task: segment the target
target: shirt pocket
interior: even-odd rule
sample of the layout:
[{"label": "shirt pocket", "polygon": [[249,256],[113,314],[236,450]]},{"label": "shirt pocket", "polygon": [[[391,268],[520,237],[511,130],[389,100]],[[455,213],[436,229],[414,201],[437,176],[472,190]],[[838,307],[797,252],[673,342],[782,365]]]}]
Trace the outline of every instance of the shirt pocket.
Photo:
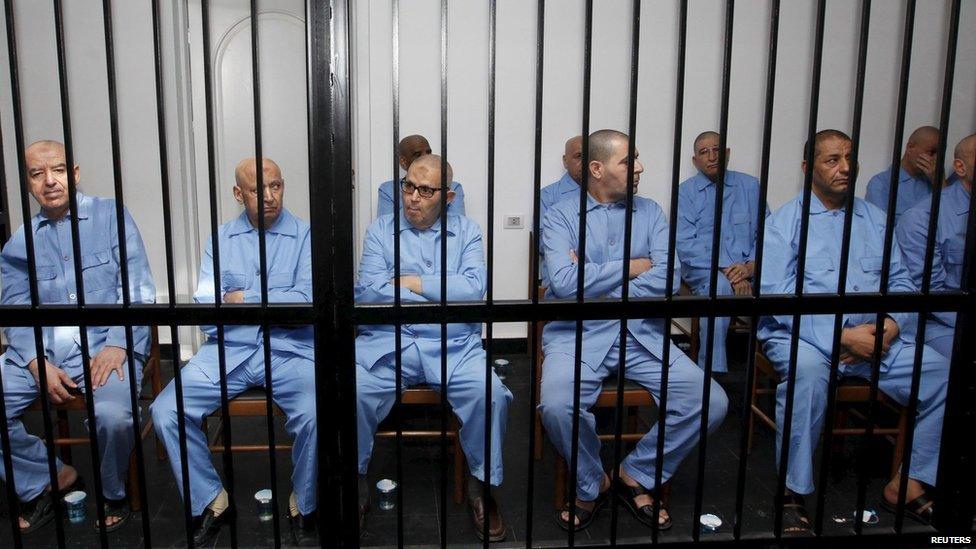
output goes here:
[{"label": "shirt pocket", "polygon": [[86,293],[111,289],[116,291],[117,283],[117,272],[109,250],[104,250],[82,256],[81,262]]},{"label": "shirt pocket", "polygon": [[233,291],[244,290],[249,289],[249,278],[245,273],[236,271],[221,271],[221,286],[225,293]]},{"label": "shirt pocket", "polygon": [[826,256],[809,256],[806,260],[805,270],[809,272],[825,272],[834,271],[835,269],[833,258]]},{"label": "shirt pocket", "polygon": [[954,265],[962,265],[964,259],[965,251],[963,248],[949,248],[945,255],[945,260],[947,264]]},{"label": "shirt pocket", "polygon": [[59,303],[63,301],[61,297],[63,291],[57,277],[57,268],[52,265],[37,265],[35,271],[38,284],[38,289],[40,301],[43,304]]},{"label": "shirt pocket", "polygon": [[858,258],[858,261],[863,272],[868,273],[876,274],[881,272],[882,264],[882,256],[866,256]]},{"label": "shirt pocket", "polygon": [[280,289],[279,290],[292,288],[294,284],[294,273],[290,272],[286,272],[273,272],[268,275],[268,288],[271,289]]}]

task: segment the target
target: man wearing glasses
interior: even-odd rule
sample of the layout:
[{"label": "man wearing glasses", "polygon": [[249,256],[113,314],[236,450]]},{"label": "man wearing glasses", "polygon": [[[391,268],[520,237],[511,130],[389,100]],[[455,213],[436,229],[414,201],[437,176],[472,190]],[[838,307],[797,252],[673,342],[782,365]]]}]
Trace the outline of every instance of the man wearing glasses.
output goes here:
[{"label": "man wearing glasses", "polygon": [[[484,298],[487,272],[483,255],[482,234],[477,224],[465,217],[448,213],[446,220],[447,252],[447,296],[441,295],[441,276],[442,200],[449,204],[457,198],[451,189],[442,197],[441,157],[427,154],[414,161],[400,184],[403,205],[396,219],[392,213],[378,217],[367,230],[355,293],[357,303],[389,303],[395,300],[395,287],[399,285],[401,301],[409,303],[440,302],[443,296],[447,301],[478,301]],[[502,446],[506,429],[507,407],[513,396],[495,375],[491,374],[491,403],[486,402],[486,355],[482,348],[480,323],[462,324],[447,324],[447,399],[462,424],[460,432],[461,442],[472,477],[468,483],[468,501],[476,534],[482,538],[484,522],[488,521],[490,542],[505,539],[505,528],[495,499],[484,502],[482,484],[485,475],[485,413],[490,408],[491,429],[489,482],[494,488],[501,484],[503,475]],[[395,399],[396,383],[396,328],[391,325],[360,326],[356,343],[360,490],[360,521],[368,507],[369,488],[365,480],[373,448],[373,439],[378,425],[390,412]],[[439,389],[441,382],[441,327],[437,324],[410,324],[401,326],[402,389],[420,383]],[[395,279],[394,233],[400,241],[400,277]],[[451,181],[452,169],[446,162],[446,181]]]},{"label": "man wearing glasses", "polygon": [[[431,147],[427,139],[421,135],[410,135],[402,139],[398,146],[398,157],[400,167],[406,172],[413,161],[422,156],[431,154]],[[396,187],[395,182],[391,180],[385,182],[380,185],[377,196],[377,217],[393,213],[394,194]],[[448,203],[448,215],[465,216],[463,188],[459,182],[451,181],[450,190],[454,195],[454,199]]]}]

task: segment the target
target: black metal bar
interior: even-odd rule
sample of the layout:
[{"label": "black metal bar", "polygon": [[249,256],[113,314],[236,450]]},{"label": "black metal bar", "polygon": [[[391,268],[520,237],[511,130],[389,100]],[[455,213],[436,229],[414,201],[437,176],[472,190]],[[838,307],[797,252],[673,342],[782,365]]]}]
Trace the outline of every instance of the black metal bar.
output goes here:
[{"label": "black metal bar", "polygon": [[[629,301],[629,264],[633,226],[634,190],[634,174],[636,158],[636,130],[639,50],[640,40],[640,22],[641,0],[633,0],[633,6],[631,32],[631,59],[629,89],[628,142],[627,171],[628,176],[626,197],[621,280],[621,302]],[[611,475],[611,486],[615,485],[619,476],[623,423],[623,399],[626,364],[626,352],[628,332],[628,323],[626,318],[621,318],[619,331],[620,348],[616,384],[616,400],[614,408],[614,426],[613,455]],[[612,497],[611,512],[610,545],[616,545],[618,521],[618,500]],[[669,325],[665,324],[665,329],[669,329]]]},{"label": "black metal bar", "polygon": [[[168,153],[163,87],[162,48],[160,33],[160,9],[158,0],[151,0],[153,34],[155,91],[157,130],[159,145],[161,195],[164,224],[164,238],[166,262],[167,287],[170,306],[174,306],[177,298],[175,282],[174,249],[171,221],[172,211],[170,200]],[[181,465],[184,528],[188,547],[192,547],[193,531],[191,507],[189,503],[191,498],[186,436],[186,424],[181,371],[181,349],[177,323],[170,324],[173,355],[173,380],[176,398],[179,450]]]},{"label": "black metal bar", "polygon": [[[888,287],[890,275],[890,264],[893,251],[895,216],[900,169],[897,164],[901,156],[901,146],[905,121],[909,80],[910,74],[916,4],[915,0],[908,0],[904,25],[903,46],[895,137],[893,144],[892,176],[890,181],[879,287],[879,293],[884,297],[888,295]],[[874,429],[874,418],[876,414],[882,350],[884,332],[883,328],[886,314],[882,308],[877,311],[875,326],[883,329],[876,329],[869,394],[869,406],[867,415],[865,435],[859,443],[856,463],[858,472],[856,503],[856,517],[860,517],[865,505],[868,471],[867,441],[872,437]],[[863,527],[863,521],[857,519],[854,523],[854,533],[861,534]],[[908,429],[914,425],[914,418],[910,418]],[[916,362],[915,371],[920,370],[920,365]],[[932,194],[940,194],[935,188]],[[944,135],[939,141],[944,144]],[[941,156],[937,163],[942,163]],[[924,332],[924,326],[919,329]]]},{"label": "black metal bar", "polygon": [[[122,184],[122,171],[121,164],[114,48],[114,38],[112,29],[111,0],[103,0],[103,18],[110,120],[110,130],[112,148],[116,225],[118,236],[121,294],[123,307],[129,307],[131,303],[125,221],[124,196]],[[141,387],[137,382],[133,330],[133,326],[125,326],[126,356],[129,373],[129,396],[132,407],[132,422],[139,495],[141,501],[146,502],[141,508],[143,542],[146,547],[152,547],[148,500],[144,462],[144,451],[140,427],[139,398]],[[68,91],[65,87],[65,99]]]},{"label": "black metal bar", "polygon": [[[398,188],[399,174],[399,22],[399,0],[392,0],[392,96],[393,114],[392,118],[393,130],[392,180],[394,239],[394,280],[399,281],[401,276],[400,204],[402,191]],[[399,487],[396,491],[397,541],[398,549],[404,546],[403,487],[404,479],[402,457],[403,434],[401,417],[399,413],[395,415],[395,442],[396,474]],[[395,408],[399,410],[402,403],[402,324],[398,319],[395,323],[395,354],[394,358],[395,376]],[[394,305],[399,312],[401,304],[401,287],[398,282],[394,287]]]},{"label": "black metal bar", "polygon": [[[21,212],[24,230],[30,300],[30,311],[36,311],[41,303],[38,290],[34,241],[32,227],[32,216],[30,211],[27,175],[26,145],[24,138],[22,103],[19,82],[19,71],[14,14],[12,0],[4,0],[8,61],[10,76],[10,90],[13,107],[14,134],[17,153]],[[45,366],[39,363],[38,370],[39,394],[42,404],[42,417],[46,443],[51,495],[55,509],[56,539],[59,547],[65,547],[65,534],[63,522],[64,510],[58,479],[54,450],[54,436],[52,423],[50,417],[50,404],[47,393],[48,383]],[[30,324],[33,328],[37,361],[44,361],[45,355],[41,323],[46,315],[41,314],[38,319]]]},{"label": "black metal bar", "polygon": [[[452,182],[447,179],[448,128],[448,0],[441,0],[440,21],[440,131],[441,151],[440,174],[440,220],[440,305],[445,308],[447,304],[447,208],[446,194]],[[440,345],[440,453],[441,470],[439,489],[439,528],[440,547],[447,548],[447,417],[450,412],[447,397],[447,318],[441,322]],[[487,507],[485,517],[487,521]]]},{"label": "black metal bar", "polygon": [[[807,134],[807,146],[804,154],[807,168],[804,174],[804,182],[802,202],[802,212],[796,266],[795,296],[799,297],[803,296],[804,277],[808,239],[813,164],[815,156],[815,141],[819,104],[820,84],[823,48],[824,24],[826,4],[825,0],[819,0],[817,10],[811,94]],[[797,364],[798,345],[801,316],[798,312],[793,315],[790,342],[790,355],[787,379],[787,392],[784,410],[784,422],[777,483],[774,495],[775,506],[774,513],[774,534],[778,540],[782,537],[783,501],[788,464]]]},{"label": "black metal bar", "polygon": [[[54,0],[54,12],[61,112],[66,163],[67,187],[69,202],[69,219],[73,260],[72,264],[75,278],[76,306],[84,309],[86,301],[81,258],[81,247],[78,217],[77,187],[73,168],[76,164],[74,160],[66,61],[65,54],[62,5],[60,0]],[[96,503],[96,512],[100,544],[104,549],[108,544],[105,523],[105,500],[102,487],[101,464],[94,406],[94,388],[92,384],[90,348],[86,324],[81,324],[77,327],[79,331],[84,384],[87,392],[84,396],[91,455]]]},{"label": "black metal bar", "polygon": [[[758,208],[752,295],[758,298],[761,292],[760,284],[762,268],[764,237],[769,181],[769,169],[778,46],[780,5],[780,0],[773,0],[770,10],[769,51],[765,97],[759,183],[760,187]],[[740,420],[739,462],[737,468],[735,515],[733,526],[733,538],[738,541],[742,539],[742,531],[746,470],[749,452],[749,438],[748,427],[751,416],[751,397],[746,397],[743,402]],[[750,395],[755,376],[755,355],[757,348],[757,330],[759,317],[754,315],[750,317],[750,328],[747,358],[746,378],[743,387],[743,395]]]},{"label": "black metal bar", "polygon": [[[580,213],[578,249],[576,302],[582,304],[584,300],[584,276],[586,249],[586,237],[587,205],[589,174],[589,149],[591,80],[592,60],[592,18],[593,4],[592,0],[585,0],[584,52],[582,118],[582,180],[580,188]],[[579,441],[579,429],[582,341],[583,319],[577,319],[576,324],[574,362],[574,390],[569,480],[570,492],[568,524],[574,525],[576,518],[577,476]],[[575,529],[571,527],[568,531],[568,546],[574,546],[575,536]]]},{"label": "black metal bar", "polygon": [[[850,239],[852,230],[856,183],[858,178],[858,163],[862,116],[868,42],[870,23],[870,12],[871,0],[863,0],[862,5],[855,97],[853,105],[851,167],[846,199],[838,276],[838,295],[846,295],[847,272],[849,267]],[[831,425],[835,413],[836,393],[839,377],[840,354],[844,315],[836,314],[834,320],[831,355],[824,417],[828,418],[827,425]],[[826,492],[826,483],[829,471],[830,458],[829,453],[823,453],[821,459],[817,494],[816,511],[813,524],[816,535],[822,535]],[[824,431],[822,444],[824,449],[832,448],[833,429],[828,427]]]},{"label": "black metal bar", "polygon": [[[722,185],[716,185],[709,283],[709,299],[715,299],[717,295],[718,264],[721,247],[722,215],[723,208],[726,170],[726,158],[733,37],[734,7],[735,0],[727,0],[725,18],[725,37],[721,102],[718,161],[718,179]],[[707,354],[705,363],[698,449],[698,462],[693,519],[701,515],[704,493],[704,480],[708,433],[712,370],[713,366],[715,330],[715,316],[708,316],[706,322],[708,327],[705,344]],[[700,540],[701,526],[696,520],[692,520],[691,536],[695,540]],[[726,345],[724,333],[720,345]]]},{"label": "black metal bar", "polygon": [[[534,131],[533,184],[533,234],[536,240],[535,245],[530,251],[530,259],[536,264],[533,268],[538,269],[538,253],[541,237],[540,203],[542,148],[543,86],[545,13],[545,0],[538,0],[536,6],[536,59]],[[533,538],[534,494],[536,440],[533,432],[528,441],[528,463],[526,483],[526,519],[525,542],[527,549],[532,548]],[[540,358],[536,350],[541,343],[535,340],[538,336],[538,321],[531,321],[527,340],[533,344],[529,350],[529,400],[528,417],[534,419],[538,413],[536,408],[539,400],[538,389],[536,381],[540,366],[539,362]],[[535,276],[528,297],[532,307],[538,306],[539,297],[535,287],[539,279]]]},{"label": "black metal bar", "polygon": [[[493,306],[494,224],[495,133],[496,19],[496,0],[489,0],[488,47],[488,74],[487,157],[487,219],[486,230],[487,278],[486,305],[490,310]],[[488,512],[490,508],[491,496],[490,474],[491,468],[491,449],[493,385],[492,381],[493,361],[493,323],[489,321],[486,325],[486,349],[485,372],[486,393],[485,408],[485,429],[483,461],[483,503],[485,511],[485,518],[483,522],[482,540],[484,549],[488,549],[490,542]]]},{"label": "black metal bar", "polygon": [[[222,305],[220,297],[222,293],[218,226],[217,191],[215,152],[213,90],[211,61],[212,57],[210,35],[210,15],[209,0],[201,0],[205,109],[207,144],[211,237],[214,283],[214,308],[219,309]],[[216,327],[218,348],[218,358],[222,430],[224,445],[223,459],[226,489],[231,502],[235,502],[235,493],[232,448],[232,434],[228,400],[227,375],[224,325],[218,323]],[[230,539],[232,547],[237,547],[238,543],[237,523],[234,519],[230,525]]]},{"label": "black metal bar", "polygon": [[[954,73],[956,58],[961,4],[960,0],[954,0],[951,5],[948,40],[944,73],[940,125],[940,138],[938,148],[936,171],[933,185],[922,275],[921,294],[930,294],[935,244],[937,234],[941,196],[940,182],[944,179],[944,160],[948,149],[949,121],[952,100]],[[898,498],[896,504],[895,531],[901,534],[904,520],[904,502],[907,496],[908,478],[912,460],[911,451],[914,441],[914,427],[916,419],[921,378],[921,361],[925,343],[926,319],[928,315],[919,314],[916,333],[912,380],[907,407],[907,417],[910,418],[906,430],[902,469],[899,478]],[[952,356],[944,357],[950,361],[951,368]]]},{"label": "black metal bar", "polygon": [[[265,191],[263,146],[261,110],[258,14],[257,0],[250,0],[249,11],[250,22],[252,90],[255,150],[255,165],[257,200],[258,237],[261,303],[262,308],[268,306],[268,278],[266,224],[264,217]],[[271,372],[271,326],[266,323],[261,326],[263,341],[265,398],[271,497],[272,525],[275,547],[281,547],[280,517],[278,510],[277,468],[274,420],[274,390]]]}]

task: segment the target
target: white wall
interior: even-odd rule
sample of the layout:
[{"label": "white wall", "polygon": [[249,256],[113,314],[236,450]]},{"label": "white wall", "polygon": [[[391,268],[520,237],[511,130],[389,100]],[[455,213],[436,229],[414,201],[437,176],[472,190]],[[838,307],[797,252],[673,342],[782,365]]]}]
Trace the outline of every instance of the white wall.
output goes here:
[{"label": "white wall", "polygon": [[[536,40],[536,2],[497,0],[497,52],[495,212],[495,285],[497,299],[527,297],[528,228],[532,227],[533,159]],[[453,0],[449,3],[448,88],[448,156],[457,179],[464,184],[467,214],[486,228],[487,126],[487,1]],[[392,177],[391,27],[390,0],[373,0],[355,4],[355,116],[358,231],[362,234],[375,212],[376,186]],[[672,172],[678,20],[678,3],[670,0],[645,0],[642,4],[636,144],[646,169],[638,192],[668,207]],[[788,0],[782,4],[770,168],[769,202],[775,208],[797,194],[803,182],[799,167],[807,128],[816,2]],[[563,141],[581,131],[584,0],[563,0],[546,4],[542,185],[561,177]],[[732,150],[731,169],[759,174],[768,52],[770,1],[753,0],[736,4],[728,140]],[[428,137],[435,151],[440,149],[439,0],[400,1],[400,136],[418,132]],[[886,167],[891,159],[904,12],[903,2],[873,2],[860,158],[863,173],[857,193],[863,196],[867,178]],[[680,179],[694,175],[691,159],[692,140],[700,131],[719,128],[725,5],[720,0],[692,0],[690,4]],[[626,131],[629,93],[632,3],[598,0],[594,3],[591,130],[607,127]],[[828,1],[818,128],[851,129],[861,3],[854,0]],[[905,134],[921,124],[938,125],[950,2],[931,0],[918,4]],[[976,65],[976,36],[964,30],[976,27],[976,3],[963,3],[949,139],[950,146],[976,127]],[[502,221],[506,214],[525,214],[527,230],[503,230]],[[499,336],[524,334],[524,324],[498,328]]]}]

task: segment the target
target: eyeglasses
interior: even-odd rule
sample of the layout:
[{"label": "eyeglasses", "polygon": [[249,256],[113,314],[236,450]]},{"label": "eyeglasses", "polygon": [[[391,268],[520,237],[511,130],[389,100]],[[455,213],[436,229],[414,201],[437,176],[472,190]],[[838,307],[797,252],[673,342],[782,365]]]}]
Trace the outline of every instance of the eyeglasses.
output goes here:
[{"label": "eyeglasses", "polygon": [[406,195],[412,195],[416,190],[422,198],[429,198],[433,197],[435,193],[441,190],[441,188],[435,188],[421,185],[419,186],[405,179],[401,179],[400,184],[401,189]]}]

